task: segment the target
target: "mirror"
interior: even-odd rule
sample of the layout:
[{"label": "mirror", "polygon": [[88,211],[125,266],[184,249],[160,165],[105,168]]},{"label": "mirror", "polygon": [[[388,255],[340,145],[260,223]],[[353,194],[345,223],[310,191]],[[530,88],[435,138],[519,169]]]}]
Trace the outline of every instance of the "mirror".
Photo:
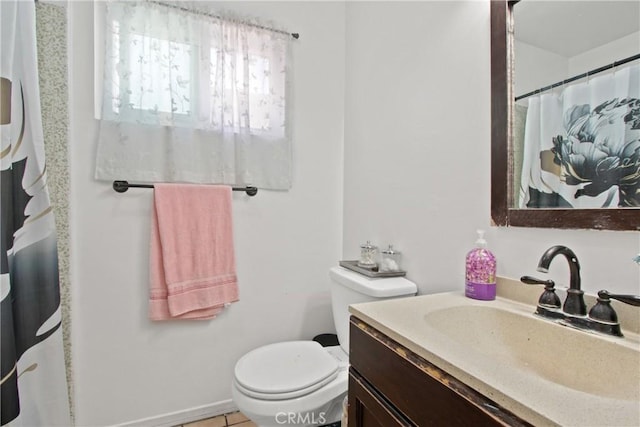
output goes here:
[{"label": "mirror", "polygon": [[[517,196],[517,184],[514,180],[514,158],[513,141],[514,129],[512,125],[515,107],[514,97],[521,94],[514,91],[514,77],[518,78],[513,70],[514,58],[514,21],[513,6],[518,2],[503,0],[491,0],[491,7],[492,120],[492,138],[491,199],[492,219],[495,225],[554,228],[576,228],[622,230],[638,230],[640,226],[640,208],[635,207],[623,208],[526,208],[521,209],[515,208]],[[584,2],[569,2],[575,7],[581,7]],[[546,6],[557,2],[534,2]],[[540,85],[550,85],[557,81],[549,81]],[[545,32],[548,25],[538,25]],[[538,83],[531,83],[530,90]],[[523,0],[528,3],[533,0]]]}]

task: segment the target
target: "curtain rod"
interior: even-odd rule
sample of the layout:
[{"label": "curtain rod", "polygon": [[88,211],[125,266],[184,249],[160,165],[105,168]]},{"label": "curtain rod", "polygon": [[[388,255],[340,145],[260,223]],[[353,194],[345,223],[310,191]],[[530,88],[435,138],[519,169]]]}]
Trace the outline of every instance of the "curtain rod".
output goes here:
[{"label": "curtain rod", "polygon": [[[116,192],[120,193],[124,193],[130,188],[154,188],[154,186],[150,184],[132,184],[127,181],[117,180],[113,182],[113,188]],[[244,191],[247,195],[251,196],[255,196],[259,190],[256,187],[248,186],[246,187],[232,187],[232,191]]]},{"label": "curtain rod", "polygon": [[589,71],[587,72],[570,78],[553,84],[533,91],[519,96],[515,97],[515,102],[520,100],[546,91],[565,84],[602,72],[627,63],[631,62],[635,60],[640,59],[640,54],[636,54],[627,58],[612,63]]},{"label": "curtain rod", "polygon": [[[202,11],[191,9],[185,7],[159,1],[155,0],[146,0],[150,3],[166,7],[175,9],[194,14],[206,16],[218,19],[224,19],[222,16]],[[299,33],[289,33],[285,31],[272,28],[251,23],[246,22],[243,24],[253,27],[261,29],[278,33],[285,34],[289,35],[295,39],[299,39],[300,36]]]}]

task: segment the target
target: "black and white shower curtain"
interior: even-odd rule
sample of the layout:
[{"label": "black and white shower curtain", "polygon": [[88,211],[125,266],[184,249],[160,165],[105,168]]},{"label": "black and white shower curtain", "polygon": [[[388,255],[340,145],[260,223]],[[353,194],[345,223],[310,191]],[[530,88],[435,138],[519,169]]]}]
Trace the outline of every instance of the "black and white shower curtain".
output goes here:
[{"label": "black and white shower curtain", "polygon": [[0,314],[1,343],[0,352],[1,378],[1,424],[16,426],[70,426],[70,421],[62,336],[55,224],[47,187],[36,53],[35,10],[34,1],[1,0],[0,4],[1,58],[0,78],[1,115],[0,180],[1,239]]},{"label": "black and white shower curtain", "polygon": [[524,156],[518,206],[522,208],[575,208],[640,207],[640,65],[634,65],[567,87],[558,94],[551,92],[530,98],[525,127]]}]

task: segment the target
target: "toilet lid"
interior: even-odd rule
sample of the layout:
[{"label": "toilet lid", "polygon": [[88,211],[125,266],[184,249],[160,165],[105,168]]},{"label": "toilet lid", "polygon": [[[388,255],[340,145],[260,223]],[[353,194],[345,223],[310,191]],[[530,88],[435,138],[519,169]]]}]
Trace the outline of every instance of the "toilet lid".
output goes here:
[{"label": "toilet lid", "polygon": [[293,341],[272,344],[261,347],[251,351],[242,357],[235,366],[235,381],[243,389],[256,397],[263,395],[282,398],[310,393],[331,381],[338,374],[338,362],[320,344],[314,341]]}]

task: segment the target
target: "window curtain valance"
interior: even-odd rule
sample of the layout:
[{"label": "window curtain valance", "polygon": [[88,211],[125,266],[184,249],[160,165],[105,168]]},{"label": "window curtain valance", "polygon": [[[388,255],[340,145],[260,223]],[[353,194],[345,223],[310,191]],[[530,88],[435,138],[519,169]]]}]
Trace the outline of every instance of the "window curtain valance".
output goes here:
[{"label": "window curtain valance", "polygon": [[200,10],[187,10],[147,1],[131,2],[106,2],[101,8],[104,41],[100,121],[95,178],[108,180],[123,179],[153,182],[185,182],[251,185],[261,188],[282,190],[291,188],[291,91],[289,83],[291,75],[291,35],[228,16],[215,17]]}]

